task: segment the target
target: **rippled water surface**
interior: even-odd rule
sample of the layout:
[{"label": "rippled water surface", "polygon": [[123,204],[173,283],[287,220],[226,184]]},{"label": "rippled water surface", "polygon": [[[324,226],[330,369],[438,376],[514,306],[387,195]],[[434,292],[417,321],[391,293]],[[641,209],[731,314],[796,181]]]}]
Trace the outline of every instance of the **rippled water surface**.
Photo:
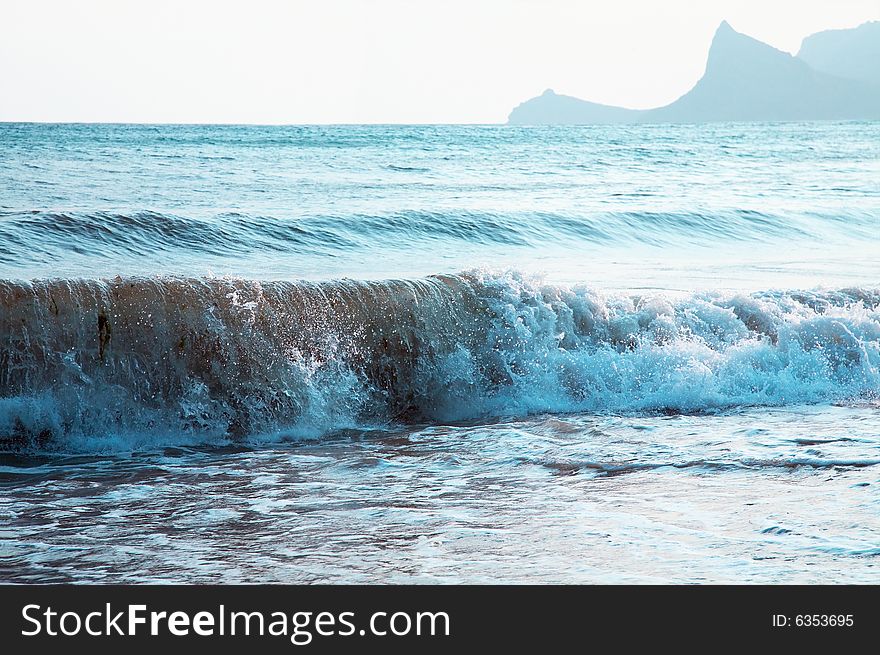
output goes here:
[{"label": "rippled water surface", "polygon": [[824,284],[876,283],[876,273],[836,265],[840,260],[869,266],[878,249],[852,248],[876,234],[877,208],[880,203],[880,123],[812,123],[549,127],[475,126],[350,126],[324,127],[61,125],[3,124],[0,128],[0,277],[105,276],[118,274],[235,275],[265,279],[411,276],[460,271],[477,266],[513,266],[568,282],[585,282],[605,287],[623,284],[702,287]]},{"label": "rippled water surface", "polygon": [[0,125],[0,580],[19,582],[659,582],[879,583],[880,545],[880,123],[789,123],[744,125],[515,128],[498,126],[326,127]]},{"label": "rippled water surface", "polygon": [[123,457],[7,458],[3,465],[4,579],[21,581],[426,582],[877,582],[880,527],[880,443],[876,408],[828,408],[803,407],[702,416],[634,417],[546,416],[481,425],[429,426],[341,434],[323,441],[219,450],[174,449]]}]

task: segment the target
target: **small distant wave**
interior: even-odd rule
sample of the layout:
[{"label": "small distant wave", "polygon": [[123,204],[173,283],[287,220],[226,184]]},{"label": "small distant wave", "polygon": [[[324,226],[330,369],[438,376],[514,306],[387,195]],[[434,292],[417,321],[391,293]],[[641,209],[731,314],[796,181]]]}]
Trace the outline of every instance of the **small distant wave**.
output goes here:
[{"label": "small distant wave", "polygon": [[429,168],[416,166],[410,166],[390,164],[386,166],[390,170],[404,172],[428,172],[431,170]]},{"label": "small distant wave", "polygon": [[0,283],[0,438],[7,448],[90,450],[148,444],[170,445],[268,435],[316,436],[353,427],[398,422],[441,422],[553,412],[648,413],[705,413],[743,406],[874,402],[880,395],[880,289],[854,288],[823,291],[771,291],[746,295],[712,292],[678,296],[608,294],[585,286],[552,286],[519,274],[467,273],[412,280],[303,282],[270,282],[208,278],[120,278],[101,280],[67,279]]},{"label": "small distant wave", "polygon": [[15,269],[28,270],[38,261],[45,267],[74,260],[88,273],[96,262],[105,262],[95,270],[105,270],[121,261],[150,263],[160,256],[174,270],[189,271],[186,266],[197,255],[235,256],[291,254],[321,259],[383,251],[383,244],[393,243],[397,249],[456,248],[463,246],[555,247],[588,251],[607,246],[704,247],[722,243],[803,243],[848,244],[876,238],[876,216],[869,212],[848,211],[838,214],[802,213],[777,214],[741,209],[708,212],[621,211],[600,213],[524,212],[495,213],[491,212],[418,209],[385,214],[315,215],[284,218],[234,213],[197,218],[147,211],[127,213],[59,211],[0,211],[0,274],[9,277]]}]

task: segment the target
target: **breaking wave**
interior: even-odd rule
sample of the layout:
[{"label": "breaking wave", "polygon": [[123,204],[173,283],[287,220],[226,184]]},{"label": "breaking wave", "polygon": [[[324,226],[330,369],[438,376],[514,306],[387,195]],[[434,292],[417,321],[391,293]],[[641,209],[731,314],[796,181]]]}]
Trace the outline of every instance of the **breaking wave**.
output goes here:
[{"label": "breaking wave", "polygon": [[86,450],[255,438],[259,436],[310,437],[367,424],[448,422],[549,412],[672,413],[714,412],[737,407],[839,402],[875,402],[880,392],[880,289],[857,288],[804,292],[613,295],[584,286],[552,286],[517,273],[469,272],[414,280],[302,282],[264,282],[223,278],[118,278],[110,280],[67,279],[0,282],[0,440],[5,448]]}]

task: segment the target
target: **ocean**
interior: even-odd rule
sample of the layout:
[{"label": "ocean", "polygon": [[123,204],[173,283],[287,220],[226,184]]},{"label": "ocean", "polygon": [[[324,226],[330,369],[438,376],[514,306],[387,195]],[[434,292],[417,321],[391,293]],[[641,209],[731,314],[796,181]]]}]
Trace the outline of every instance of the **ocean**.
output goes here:
[{"label": "ocean", "polygon": [[554,127],[466,126],[240,126],[0,124],[0,582],[659,583],[880,583],[880,122]]}]

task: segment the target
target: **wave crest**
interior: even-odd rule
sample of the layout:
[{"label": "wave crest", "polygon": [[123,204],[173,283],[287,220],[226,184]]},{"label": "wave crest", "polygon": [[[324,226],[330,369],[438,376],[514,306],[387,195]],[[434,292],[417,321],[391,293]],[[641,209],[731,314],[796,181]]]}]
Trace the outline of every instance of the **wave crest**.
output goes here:
[{"label": "wave crest", "polygon": [[122,261],[150,266],[160,261],[175,271],[190,272],[194,253],[208,256],[263,257],[284,254],[333,259],[343,254],[385,252],[382,243],[424,251],[433,247],[460,248],[462,244],[507,248],[568,246],[582,251],[617,245],[676,247],[736,242],[752,244],[791,243],[848,245],[876,237],[876,213],[851,210],[835,214],[789,212],[784,215],[732,208],[712,211],[509,212],[409,210],[386,214],[311,215],[286,218],[230,213],[198,218],[146,211],[127,213],[100,212],[0,211],[0,267],[3,271],[30,270],[38,264],[41,276],[50,265],[76,262],[76,271],[101,271]]},{"label": "wave crest", "polygon": [[514,272],[501,275],[473,272],[415,280],[304,282],[261,282],[237,279],[185,278],[117,278],[113,280],[0,281],[0,439],[13,446],[84,449],[235,438],[264,434],[308,436],[381,421],[434,422],[546,412],[707,412],[745,405],[777,405],[874,399],[880,392],[880,290],[858,288],[810,292],[768,292],[753,294],[606,294],[586,286],[551,286]]}]

